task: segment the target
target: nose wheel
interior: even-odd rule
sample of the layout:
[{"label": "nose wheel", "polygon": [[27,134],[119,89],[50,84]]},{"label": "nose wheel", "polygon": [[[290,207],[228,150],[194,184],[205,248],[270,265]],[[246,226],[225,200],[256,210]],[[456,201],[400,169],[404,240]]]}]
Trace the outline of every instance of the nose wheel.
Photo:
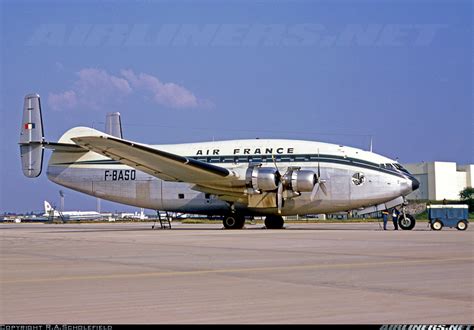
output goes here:
[{"label": "nose wheel", "polygon": [[415,226],[416,222],[414,217],[412,215],[404,213],[401,213],[399,216],[398,223],[400,228],[404,230],[412,230]]},{"label": "nose wheel", "polygon": [[406,212],[406,205],[409,205],[404,196],[404,201],[401,208],[401,212],[398,217],[398,223],[399,227],[403,230],[411,230],[415,227],[416,221],[414,217]]}]

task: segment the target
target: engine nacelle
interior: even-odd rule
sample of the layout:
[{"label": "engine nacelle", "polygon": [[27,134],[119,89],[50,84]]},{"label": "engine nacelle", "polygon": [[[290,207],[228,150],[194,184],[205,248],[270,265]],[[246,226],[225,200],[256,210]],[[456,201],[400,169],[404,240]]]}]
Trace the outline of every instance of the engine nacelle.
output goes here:
[{"label": "engine nacelle", "polygon": [[315,172],[308,170],[301,170],[298,168],[289,168],[283,177],[280,174],[276,168],[268,167],[253,166],[248,168],[246,172],[246,184],[247,188],[250,188],[257,192],[266,191],[276,191],[281,180],[284,189],[293,191],[294,193],[298,194],[302,192],[311,192],[317,182],[317,176]]},{"label": "engine nacelle", "polygon": [[317,181],[317,175],[313,171],[307,170],[294,170],[288,172],[285,176],[284,181],[286,188],[295,192],[295,193],[306,192],[311,192],[313,189]]},{"label": "engine nacelle", "polygon": [[280,175],[277,169],[269,167],[259,167],[248,167],[246,174],[246,184],[248,188],[251,188],[256,191],[272,191],[277,189],[280,178]]}]

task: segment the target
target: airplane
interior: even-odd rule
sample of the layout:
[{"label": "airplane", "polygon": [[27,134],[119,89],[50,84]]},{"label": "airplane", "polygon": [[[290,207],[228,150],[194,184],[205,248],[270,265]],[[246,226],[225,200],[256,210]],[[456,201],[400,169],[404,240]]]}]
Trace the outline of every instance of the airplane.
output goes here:
[{"label": "airplane", "polygon": [[43,217],[50,217],[59,218],[61,217],[67,220],[90,220],[102,218],[102,216],[99,212],[93,211],[66,211],[60,212],[51,206],[51,205],[48,201],[44,201],[44,212]]},{"label": "airplane", "polygon": [[284,229],[284,216],[329,213],[357,210],[358,215],[396,207],[401,209],[399,224],[402,229],[409,230],[415,226],[415,218],[406,212],[406,195],[419,188],[419,181],[396,161],[375,153],[352,147],[315,141],[272,139],[253,139],[154,145],[141,143],[123,138],[119,113],[107,115],[106,132],[86,127],[74,127],[65,132],[57,142],[46,141],[44,137],[40,97],[37,93],[25,95],[20,138],[20,149],[23,174],[30,178],[38,177],[42,171],[44,149],[53,149],[47,168],[47,176],[52,182],[95,197],[138,207],[164,211],[223,216],[223,226],[228,229],[240,229],[244,227],[245,216],[265,216],[265,227],[269,229]]}]

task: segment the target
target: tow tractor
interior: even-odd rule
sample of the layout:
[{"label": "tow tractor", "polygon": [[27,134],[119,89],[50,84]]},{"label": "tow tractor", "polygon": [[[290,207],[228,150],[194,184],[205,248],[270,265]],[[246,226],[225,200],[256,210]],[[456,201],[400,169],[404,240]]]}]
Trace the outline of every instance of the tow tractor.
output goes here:
[{"label": "tow tractor", "polygon": [[428,216],[431,229],[438,231],[445,227],[454,227],[458,229],[463,231],[467,229],[468,225],[468,205],[464,204],[460,204],[458,205],[431,205],[427,206],[428,212]]}]

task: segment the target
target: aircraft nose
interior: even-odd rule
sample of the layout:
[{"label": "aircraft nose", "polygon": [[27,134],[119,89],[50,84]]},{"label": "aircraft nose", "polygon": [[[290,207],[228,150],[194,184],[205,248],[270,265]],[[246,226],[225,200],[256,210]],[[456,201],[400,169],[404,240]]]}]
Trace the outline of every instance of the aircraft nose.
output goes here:
[{"label": "aircraft nose", "polygon": [[412,183],[412,191],[414,191],[418,189],[420,185],[420,183],[416,178],[412,177],[410,177],[410,179]]}]

